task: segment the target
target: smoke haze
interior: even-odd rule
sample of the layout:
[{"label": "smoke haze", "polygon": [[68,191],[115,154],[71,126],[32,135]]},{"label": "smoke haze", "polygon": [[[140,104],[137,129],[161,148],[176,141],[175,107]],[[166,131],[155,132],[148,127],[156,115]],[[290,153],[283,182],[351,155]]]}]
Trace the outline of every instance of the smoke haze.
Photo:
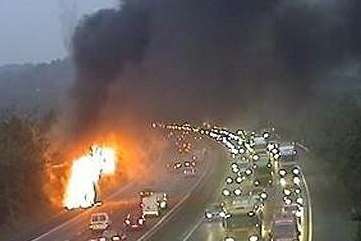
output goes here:
[{"label": "smoke haze", "polygon": [[296,110],[301,111],[318,91],[314,87],[320,81],[325,81],[330,73],[353,61],[358,61],[360,54],[360,2],[353,0],[338,2],[309,1],[255,0],[227,0],[135,0],[122,2],[118,10],[102,10],[84,19],[77,28],[73,40],[73,53],[77,69],[77,80],[72,92],[74,103],[74,130],[80,133],[106,123],[113,125],[121,123],[129,123],[133,125],[154,119],[214,120],[223,121],[235,119],[245,119],[246,115],[255,119],[265,117],[272,119],[283,118]]}]

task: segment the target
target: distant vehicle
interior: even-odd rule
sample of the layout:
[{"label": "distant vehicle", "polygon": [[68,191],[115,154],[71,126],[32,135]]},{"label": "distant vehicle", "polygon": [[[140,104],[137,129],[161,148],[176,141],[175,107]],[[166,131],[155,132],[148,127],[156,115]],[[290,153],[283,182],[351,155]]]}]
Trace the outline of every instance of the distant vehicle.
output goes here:
[{"label": "distant vehicle", "polygon": [[263,157],[262,156],[259,160],[254,162],[255,166],[254,171],[255,178],[257,182],[258,180],[258,184],[255,183],[256,186],[264,187],[269,186],[273,184],[273,170],[272,165],[267,158]]},{"label": "distant vehicle", "polygon": [[142,198],[150,196],[154,194],[154,191],[152,189],[148,188],[147,189],[143,189],[143,190],[139,192],[139,196]]},{"label": "distant vehicle", "polygon": [[286,214],[286,215],[275,216],[273,219],[272,223],[272,227],[270,237],[271,235],[271,241],[299,241],[299,236],[300,234],[295,216],[293,215]]},{"label": "distant vehicle", "polygon": [[184,176],[187,177],[195,177],[197,174],[197,169],[193,167],[187,167],[189,168],[185,168],[183,171]]},{"label": "distant vehicle", "polygon": [[105,230],[99,237],[88,240],[91,241],[126,241],[128,236],[121,232],[120,233],[114,230]]},{"label": "distant vehicle", "polygon": [[185,167],[190,167],[191,166],[191,162],[189,161],[185,161],[184,164]]},{"label": "distant vehicle", "polygon": [[103,231],[110,227],[111,223],[111,222],[107,213],[94,213],[93,215],[92,213],[90,220],[89,229],[93,231]]},{"label": "distant vehicle", "polygon": [[219,205],[213,205],[205,210],[205,219],[210,222],[217,221],[221,221],[224,217],[225,219],[225,212],[221,206]]},{"label": "distant vehicle", "polygon": [[133,212],[128,214],[124,220],[124,224],[126,229],[129,231],[135,231],[143,229],[145,225],[146,220],[144,214],[143,216],[142,210],[136,210]]},{"label": "distant vehicle", "polygon": [[296,204],[292,204],[288,205],[284,205],[282,208],[282,213],[288,215],[294,215],[296,218],[298,222],[298,225],[301,225],[302,217],[304,212],[304,208]]},{"label": "distant vehicle", "polygon": [[175,164],[174,162],[173,169],[177,170],[183,167],[183,164],[180,162],[176,162]]},{"label": "distant vehicle", "polygon": [[253,143],[254,143],[253,147],[256,152],[257,153],[261,153],[266,152],[267,144],[267,140],[262,136],[257,136],[253,138]]},{"label": "distant vehicle", "polygon": [[255,205],[254,200],[251,196],[246,196],[242,199],[238,199],[238,202],[226,204],[224,208],[226,214],[225,218],[222,223],[225,230],[225,234],[224,241],[241,241],[245,240],[250,241],[259,241],[261,237],[262,221],[262,212],[256,211],[254,208]]},{"label": "distant vehicle", "polygon": [[291,144],[287,145],[282,145],[277,149],[279,149],[280,159],[287,162],[290,161],[295,161],[297,153],[296,148],[295,150],[295,145]]},{"label": "distant vehicle", "polygon": [[154,192],[153,194],[148,196],[144,196],[141,201],[141,205],[143,214],[145,217],[148,216],[159,216],[162,210],[166,209],[168,205],[167,194],[165,193],[160,193]]}]

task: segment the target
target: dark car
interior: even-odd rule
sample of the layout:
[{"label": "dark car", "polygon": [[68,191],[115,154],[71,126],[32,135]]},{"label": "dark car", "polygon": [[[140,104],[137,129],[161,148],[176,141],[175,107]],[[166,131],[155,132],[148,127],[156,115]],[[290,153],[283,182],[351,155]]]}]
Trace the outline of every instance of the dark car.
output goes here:
[{"label": "dark car", "polygon": [[89,241],[126,241],[127,239],[127,235],[120,231],[121,232],[118,232],[114,230],[105,230],[102,234],[96,237],[89,239]]},{"label": "dark car", "polygon": [[124,222],[125,228],[130,231],[132,230],[137,231],[135,230],[140,230],[144,228],[146,220],[141,210],[138,210],[138,211],[131,213],[130,213],[125,217]]}]

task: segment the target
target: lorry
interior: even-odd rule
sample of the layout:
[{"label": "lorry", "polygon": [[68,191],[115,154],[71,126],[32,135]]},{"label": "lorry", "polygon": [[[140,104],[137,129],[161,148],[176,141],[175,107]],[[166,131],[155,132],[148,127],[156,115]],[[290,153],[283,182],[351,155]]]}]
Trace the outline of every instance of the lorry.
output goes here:
[{"label": "lorry", "polygon": [[142,197],[141,202],[142,211],[144,216],[154,216],[158,217],[160,215],[161,211],[167,208],[168,204],[167,194],[165,193],[156,192],[152,192],[152,194],[147,196]]},{"label": "lorry", "polygon": [[269,186],[273,184],[273,173],[274,175],[272,163],[267,159],[269,158],[265,156],[261,156],[258,160],[253,162],[255,179],[255,183],[254,183],[256,187],[264,187]]},{"label": "lorry", "polygon": [[222,225],[224,229],[224,241],[244,241],[242,240],[251,241],[258,241],[261,239],[262,219],[262,211],[254,209],[255,205],[253,196],[246,196],[244,197],[238,198],[236,202],[227,203],[223,208],[225,212],[225,217],[223,220]]},{"label": "lorry", "polygon": [[273,218],[271,231],[270,236],[271,241],[299,241],[300,231],[299,233],[298,227],[297,220],[295,216],[291,214],[287,213],[288,214],[281,214]]}]

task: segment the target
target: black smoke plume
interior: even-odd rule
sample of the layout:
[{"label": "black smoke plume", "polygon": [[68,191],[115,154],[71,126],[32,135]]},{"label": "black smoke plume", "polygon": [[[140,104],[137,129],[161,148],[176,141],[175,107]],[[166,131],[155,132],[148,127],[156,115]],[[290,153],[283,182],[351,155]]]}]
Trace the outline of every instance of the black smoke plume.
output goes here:
[{"label": "black smoke plume", "polygon": [[85,17],[76,29],[73,39],[73,55],[77,70],[77,77],[72,92],[75,102],[74,110],[75,116],[75,130],[80,131],[86,131],[96,125],[101,111],[107,102],[109,89],[116,79],[117,75],[121,74],[125,66],[130,63],[135,64],[142,60],[144,51],[147,46],[149,41],[148,26],[148,16],[146,11],[137,5],[129,4],[125,4],[118,10],[101,10],[92,15]]},{"label": "black smoke plume", "polygon": [[78,27],[74,37],[74,58],[79,73],[73,92],[75,99],[75,116],[79,127],[93,127],[98,120],[114,123],[120,120],[126,120],[132,122],[151,119],[186,119],[226,121],[232,119],[239,119],[265,117],[273,119],[294,116],[295,112],[302,110],[317,92],[315,86],[341,67],[360,57],[360,28],[359,1],[351,0],[341,3],[325,4],[321,1],[245,0],[135,0],[122,2],[120,10],[103,10],[84,19]]}]

